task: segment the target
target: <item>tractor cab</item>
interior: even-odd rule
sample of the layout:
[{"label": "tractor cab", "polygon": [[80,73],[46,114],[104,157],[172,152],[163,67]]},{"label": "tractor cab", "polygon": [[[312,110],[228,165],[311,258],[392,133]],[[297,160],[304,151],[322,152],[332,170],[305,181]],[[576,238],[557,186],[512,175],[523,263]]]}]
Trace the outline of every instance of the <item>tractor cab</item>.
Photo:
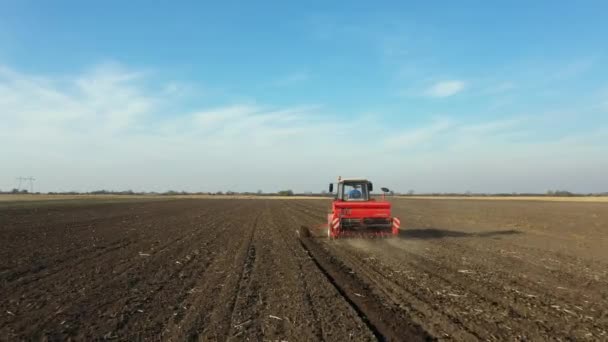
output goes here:
[{"label": "tractor cab", "polygon": [[[370,192],[373,191],[373,184],[365,179],[340,179],[337,184],[337,188],[336,199],[342,201],[349,201],[364,202],[370,200]],[[330,192],[333,192],[333,184],[330,184]]]}]

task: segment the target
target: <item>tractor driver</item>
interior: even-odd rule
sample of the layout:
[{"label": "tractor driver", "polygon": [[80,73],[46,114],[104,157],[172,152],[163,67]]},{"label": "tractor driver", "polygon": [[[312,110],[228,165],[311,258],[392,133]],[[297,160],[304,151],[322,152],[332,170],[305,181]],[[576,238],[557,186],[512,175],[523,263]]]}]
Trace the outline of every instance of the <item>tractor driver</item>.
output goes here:
[{"label": "tractor driver", "polygon": [[361,193],[362,192],[358,190],[358,186],[357,185],[353,185],[353,189],[349,191],[348,195],[349,199],[360,199],[362,195]]}]

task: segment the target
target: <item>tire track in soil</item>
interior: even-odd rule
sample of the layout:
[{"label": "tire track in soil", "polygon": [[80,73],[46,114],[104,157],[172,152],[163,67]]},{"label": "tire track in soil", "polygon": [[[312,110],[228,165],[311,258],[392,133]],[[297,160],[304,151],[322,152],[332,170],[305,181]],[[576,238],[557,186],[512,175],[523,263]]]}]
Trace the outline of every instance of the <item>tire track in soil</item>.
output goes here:
[{"label": "tire track in soil", "polygon": [[[597,324],[602,319],[597,317],[585,323],[586,328],[577,332],[578,326],[583,317],[575,314],[576,309],[571,304],[569,312],[557,310],[556,302],[563,308],[563,300],[556,299],[554,291],[529,283],[524,279],[518,279],[514,282],[503,278],[511,273],[490,272],[481,277],[476,274],[484,275],[484,272],[458,272],[459,268],[453,260],[445,259],[439,262],[393,246],[393,242],[399,244],[399,240],[393,241],[369,241],[366,246],[371,249],[366,255],[370,254],[380,258],[361,264],[361,251],[343,244],[335,250],[341,257],[361,266],[356,267],[369,273],[369,278],[380,277],[384,279],[383,284],[395,283],[400,288],[410,293],[420,293],[427,303],[445,303],[443,310],[455,319],[459,320],[457,314],[466,319],[467,330],[476,331],[483,336],[507,338],[512,337],[520,338],[529,334],[545,336],[574,336],[582,337],[590,333],[600,337],[604,330]],[[407,272],[408,281],[399,276],[403,272]],[[419,291],[430,285],[433,291]],[[453,297],[446,296],[445,292],[454,292]],[[449,289],[440,294],[437,289]],[[414,286],[409,280],[418,279]],[[529,293],[538,293],[530,297]],[[574,316],[579,318],[573,321]]]},{"label": "tire track in soil", "polygon": [[[318,341],[325,341],[326,339],[323,325],[320,318],[320,314],[314,305],[311,293],[311,285],[306,277],[303,277],[304,269],[302,262],[302,257],[297,254],[296,250],[292,247],[289,250],[297,264],[298,271],[297,274],[299,282],[303,285],[304,291],[304,302],[308,309],[312,314],[315,323],[314,327],[314,334]],[[284,241],[289,241],[294,237],[284,236],[290,230],[280,229],[280,226],[278,230]],[[290,221],[282,210],[277,213],[279,213],[282,218],[282,222]]]},{"label": "tire track in soil", "polygon": [[[314,263],[309,255],[302,247],[298,239],[292,217],[286,215],[285,204],[281,201],[273,203],[273,212],[270,216],[273,235],[268,236],[272,258],[284,260],[279,263],[273,262],[273,267],[281,276],[270,284],[275,290],[272,295],[282,298],[290,298],[288,303],[280,303],[274,302],[269,298],[267,308],[270,313],[277,312],[283,314],[290,324],[284,325],[287,329],[285,339],[329,341],[341,340],[371,341],[377,340],[358,314],[344,299]],[[295,300],[298,304],[294,305]]]},{"label": "tire track in soil", "polygon": [[[232,217],[228,214],[236,208],[242,207],[242,203],[236,203],[231,207],[215,210],[213,215],[204,216],[205,221],[204,229],[197,229],[194,233],[180,241],[188,239],[189,245],[196,244],[200,246],[194,249],[187,247],[182,249],[191,251],[184,257],[182,252],[175,256],[171,256],[168,261],[176,259],[180,266],[173,269],[174,270],[167,273],[164,269],[153,276],[153,280],[160,277],[158,281],[151,283],[153,289],[144,291],[148,294],[144,303],[157,306],[159,301],[167,303],[171,312],[165,312],[159,317],[149,318],[145,324],[149,325],[150,321],[157,321],[156,327],[166,325],[163,330],[158,329],[154,330],[147,328],[145,336],[170,336],[175,328],[180,329],[180,323],[188,311],[196,308],[188,305],[187,300],[189,296],[195,293],[195,284],[203,279],[204,275],[219,255],[213,252],[211,257],[203,255],[199,257],[201,249],[214,245],[215,241],[220,240],[231,233],[228,229],[223,229],[227,226],[231,227],[228,223],[227,217]],[[172,280],[178,281],[178,284],[168,282]],[[168,246],[161,250],[166,252]],[[166,295],[169,290],[171,295]],[[197,259],[204,259],[202,262]],[[209,220],[209,216],[214,218]],[[163,297],[160,301],[158,297]]]},{"label": "tire track in soil", "polygon": [[[324,331],[335,339],[347,340],[359,335],[359,340],[368,340],[367,332],[357,333],[358,329],[345,315],[337,325],[332,314],[322,318],[316,313],[314,305],[307,306],[307,301],[312,299],[301,272],[300,260],[307,257],[304,253],[299,258],[294,252],[294,246],[301,249],[295,242],[295,235],[286,237],[285,219],[282,215],[282,204],[277,201],[264,201],[264,210],[257,223],[257,228],[253,235],[252,245],[256,252],[255,262],[241,283],[246,285],[240,287],[232,317],[231,329],[228,339],[248,339],[259,340],[263,339],[278,340],[325,340]],[[319,287],[324,287],[325,278],[316,276],[322,282],[316,284],[315,293],[319,293]],[[341,305],[325,306],[326,312],[342,309]],[[322,330],[324,326],[332,326],[326,331]]]},{"label": "tire track in soil", "polygon": [[[463,315],[453,309],[458,307],[457,302],[448,296],[429,296],[429,291],[421,291],[419,286],[411,286],[411,282],[397,283],[394,278],[386,275],[392,273],[391,269],[380,271],[376,266],[368,268],[367,263],[361,261],[361,257],[357,255],[345,254],[337,241],[332,244],[332,254],[338,255],[340,260],[347,262],[351,269],[364,275],[368,282],[374,285],[376,290],[380,291],[395,303],[399,303],[400,308],[413,317],[416,317],[415,321],[430,328],[434,335],[445,337],[452,336],[462,339],[483,339],[483,336],[495,336],[496,332],[486,329],[487,321],[481,321],[476,324],[470,320],[464,321],[459,317]],[[309,218],[318,217],[311,210],[305,213]],[[437,303],[443,303],[441,311],[436,309]],[[442,272],[428,273],[431,277]],[[376,240],[368,240],[372,243]],[[461,289],[461,293],[467,290]]]},{"label": "tire track in soil", "polygon": [[384,300],[376,296],[371,289],[353,274],[344,272],[344,266],[337,260],[333,256],[329,255],[310,238],[301,238],[302,247],[309,253],[313,261],[328,280],[359,315],[378,340],[383,341],[425,341],[434,339],[422,327],[412,322],[409,317],[394,309],[389,309],[383,304]]},{"label": "tire track in soil", "polygon": [[[324,276],[357,313],[378,340],[395,340],[422,341],[434,339],[421,326],[413,322],[408,315],[395,308],[395,303],[392,303],[393,308],[388,308],[385,299],[378,297],[368,285],[353,272],[346,272],[347,267],[332,255],[318,245],[314,237],[303,238],[299,239],[301,245]],[[307,211],[303,212],[298,208],[285,207],[297,213],[304,213],[310,217],[314,215]],[[309,229],[305,225],[303,229]]]},{"label": "tire track in soil", "polygon": [[256,258],[256,249],[253,241],[256,230],[258,226],[259,220],[263,213],[261,212],[254,218],[253,226],[247,240],[247,246],[245,249],[246,253],[241,271],[237,283],[237,290],[234,295],[230,304],[230,319],[229,330],[225,332],[224,336],[231,338],[238,337],[243,331],[235,331],[236,327],[244,322],[236,322],[236,319],[242,309],[240,306],[241,297],[246,290],[251,284],[251,276]]},{"label": "tire track in soil", "polygon": [[[383,273],[373,268],[366,267],[364,263],[360,262],[358,257],[353,258],[340,252],[337,244],[332,243],[332,254],[340,255],[340,260],[349,261],[349,266],[344,266],[354,272],[364,275],[367,282],[374,285],[374,289],[381,292],[383,296],[387,297],[417,322],[426,326],[433,335],[442,337],[453,336],[465,339],[483,339],[476,330],[466,326],[457,313],[450,314],[436,309],[431,303],[438,303],[446,300],[442,298],[427,299],[425,293],[421,293],[419,290],[407,291],[410,286],[395,283],[394,279],[388,277]],[[321,215],[307,207],[308,210],[298,212],[307,216],[303,221],[308,223],[317,218],[321,219]],[[487,331],[482,325],[477,327],[483,331]],[[378,281],[379,277],[383,281]],[[488,332],[488,336],[493,335]]]},{"label": "tire track in soil", "polygon": [[[514,277],[509,270],[501,270],[500,266],[492,270],[486,270],[468,266],[473,272],[458,272],[459,267],[454,262],[447,259],[440,261],[425,258],[408,251],[398,250],[393,246],[381,247],[388,251],[393,250],[394,254],[399,253],[405,264],[412,266],[421,273],[434,275],[438,282],[442,281],[469,295],[479,307],[487,306],[487,302],[493,304],[489,308],[485,308],[484,313],[494,313],[487,317],[501,317],[500,326],[504,327],[503,331],[518,331],[525,337],[529,331],[547,337],[563,336],[564,338],[575,336],[582,338],[589,333],[599,336],[603,331],[602,327],[598,324],[602,319],[593,308],[589,313],[596,317],[588,316],[589,321],[584,322],[585,329],[577,331],[579,324],[586,320],[582,314],[576,314],[576,304],[572,303],[569,297],[521,277]],[[466,311],[471,311],[469,307],[465,307]],[[457,302],[454,306],[463,305]],[[489,263],[488,258],[483,261]]]},{"label": "tire track in soil", "polygon": [[[374,337],[357,315],[338,294],[312,262],[297,241],[293,229],[286,229],[289,221],[283,214],[281,203],[275,200],[257,202],[260,213],[252,241],[256,255],[251,267],[251,272],[247,271],[242,279],[237,279],[239,274],[250,267],[244,267],[244,258],[224,269],[231,275],[222,280],[218,278],[207,279],[207,283],[223,283],[219,290],[209,287],[196,294],[206,309],[199,308],[196,304],[196,311],[205,310],[212,313],[193,319],[197,314],[191,313],[183,322],[181,331],[191,331],[189,336],[174,335],[171,339],[184,340],[186,336],[191,340],[230,340],[234,339],[265,340],[342,340],[373,341]],[[244,249],[247,233],[242,235],[238,248],[234,245],[225,247],[234,255],[236,250]],[[219,304],[215,305],[210,304],[211,296],[217,297],[224,305]],[[315,282],[308,289],[302,279],[309,279]],[[315,307],[323,311],[315,317],[313,310]],[[307,296],[315,303],[308,307],[306,303]],[[287,236],[286,232],[292,232],[292,236]],[[234,299],[234,306],[229,306]],[[202,298],[209,293],[207,298]]]},{"label": "tire track in soil", "polygon": [[[500,336],[499,331],[508,331],[507,329],[495,330],[488,330],[488,322],[484,320],[476,322],[462,315],[463,307],[457,310],[460,306],[457,301],[449,296],[433,294],[433,291],[416,285],[412,286],[411,281],[397,282],[394,277],[387,276],[392,270],[379,270],[377,265],[370,267],[362,260],[360,255],[344,253],[344,246],[340,246],[340,240],[332,244],[332,254],[338,255],[340,259],[348,263],[351,269],[363,274],[369,282],[374,284],[376,288],[395,302],[400,303],[403,310],[416,317],[416,321],[429,327],[435,335],[445,338],[451,336],[461,339],[486,339],[482,336],[487,336],[495,339]],[[444,288],[453,285],[441,275],[446,273],[436,270],[432,271],[426,270],[425,275],[430,279],[434,278],[442,283]],[[413,262],[406,258],[405,262],[411,266],[418,267],[419,273],[423,271],[419,268],[428,260],[417,260]],[[490,305],[483,308],[496,313],[501,316],[500,308]],[[306,214],[310,217],[320,217],[310,210]],[[465,293],[469,290],[460,287],[456,292]],[[441,309],[437,308],[437,303],[441,303]],[[370,240],[370,243],[383,241]],[[477,305],[485,303],[478,300]],[[432,286],[439,286],[435,282]],[[495,302],[492,298],[490,303]]]},{"label": "tire track in soil", "polygon": [[[405,263],[413,267],[417,267],[420,272],[446,275],[440,279],[457,286],[479,297],[481,302],[497,303],[503,308],[510,308],[508,324],[510,328],[516,327],[522,331],[531,331],[538,330],[549,336],[558,333],[568,337],[576,328],[577,322],[571,320],[574,312],[579,312],[578,318],[585,320],[581,312],[584,308],[588,316],[586,324],[588,330],[580,333],[580,337],[589,332],[589,328],[595,328],[594,334],[599,334],[603,331],[597,323],[602,319],[599,315],[602,306],[607,304],[595,300],[588,303],[581,302],[580,298],[568,292],[551,291],[544,283],[552,284],[553,276],[541,273],[535,274],[544,277],[549,277],[550,281],[536,282],[524,277],[513,275],[503,264],[497,263],[493,260],[496,256],[488,255],[482,259],[482,264],[467,263],[467,272],[457,272],[464,267],[457,263],[463,256],[458,255],[463,252],[459,247],[449,243],[452,258],[445,258],[442,254],[439,259],[423,257],[409,251],[395,250],[395,254],[399,253]],[[556,305],[569,311],[556,310]],[[396,248],[395,246],[387,246],[389,250]],[[534,322],[532,326],[525,323]]]},{"label": "tire track in soil", "polygon": [[[523,338],[534,336],[562,336],[566,338],[574,336],[586,339],[590,336],[602,336],[605,332],[600,323],[602,319],[589,317],[590,321],[586,321],[573,305],[562,312],[556,309],[562,306],[555,296],[555,291],[531,283],[524,279],[516,279],[515,283],[503,278],[512,272],[490,272],[491,277],[480,278],[468,273],[461,273],[453,255],[439,262],[403,249],[393,246],[393,242],[399,244],[404,240],[372,241],[367,242],[368,246],[374,246],[373,251],[362,253],[359,248],[353,249],[345,240],[333,243],[333,254],[340,255],[340,259],[346,261],[370,280],[375,282],[376,287],[390,296],[390,288],[398,297],[394,300],[409,304],[429,316],[413,314],[422,323],[444,322],[432,329],[437,336],[467,338],[461,334],[465,331],[471,334],[468,338],[485,339]],[[374,262],[363,262],[370,254],[380,256],[386,264],[378,260]],[[450,330],[445,324],[451,320],[455,324]],[[309,217],[320,217],[311,212],[306,212]],[[531,292],[540,294],[532,297],[525,295]],[[451,249],[441,248],[441,251],[451,252]],[[474,251],[468,251],[468,256],[474,255]],[[573,314],[579,317],[573,321]],[[452,299],[450,292],[455,292]],[[590,310],[597,313],[602,311]]]},{"label": "tire track in soil", "polygon": [[[391,278],[386,278],[382,273],[361,271],[359,263],[355,263],[352,267],[344,266],[353,272],[356,271],[365,275],[367,283],[375,285],[376,292],[380,291],[382,296],[386,296],[396,305],[401,307],[407,314],[417,318],[416,321],[420,323],[438,322],[442,322],[440,327],[433,325],[434,329],[431,329],[436,336],[447,336],[446,331],[459,335],[465,338],[471,338],[480,339],[476,332],[465,327],[457,316],[448,316],[432,308],[428,301],[420,297],[420,293],[403,293],[401,286],[394,284]],[[323,217],[319,213],[320,207],[312,207],[300,204],[291,206],[291,202],[286,208],[301,217],[306,216],[294,224],[300,224],[304,222],[310,226],[323,221]],[[385,278],[390,282],[383,283],[376,280],[378,276]],[[331,254],[336,254],[335,244]],[[410,305],[412,302],[418,304],[415,306]],[[394,292],[401,293],[397,297]],[[408,303],[408,307],[404,307],[404,303]],[[468,333],[463,335],[463,330]],[[347,255],[343,257],[349,259]]]},{"label": "tire track in soil", "polygon": [[[196,287],[195,297],[191,301],[191,309],[187,312],[174,333],[166,336],[171,340],[224,340],[229,338],[237,308],[239,298],[249,273],[255,263],[255,248],[252,244],[254,234],[257,229],[259,219],[262,214],[255,205],[247,205],[248,209],[239,213],[238,220],[233,226],[226,238],[215,242],[220,244],[227,242],[226,246],[215,246],[220,249],[217,259],[201,277]],[[245,227],[249,230],[246,234],[242,234],[241,227]],[[254,215],[250,216],[248,211],[259,211]],[[234,255],[229,259],[227,255]]]},{"label": "tire track in soil", "polygon": [[[363,275],[373,283],[376,288],[397,303],[401,303],[400,307],[405,311],[410,313],[417,321],[427,326],[434,335],[444,338],[466,339],[475,339],[482,340],[487,339],[484,335],[494,339],[498,338],[487,328],[487,321],[480,322],[472,321],[465,316],[455,301],[450,295],[440,294],[426,285],[429,281],[418,283],[412,286],[411,282],[422,278],[429,279],[434,276],[427,273],[422,276],[417,272],[413,272],[417,277],[408,277],[409,281],[403,282],[396,280],[391,270],[385,270],[376,264],[371,267],[367,266],[358,255],[353,256],[334,249],[334,252],[354,270]],[[433,286],[439,287],[439,284],[433,282]],[[451,296],[461,296],[457,293]],[[444,282],[440,287],[445,287]],[[464,291],[454,291],[460,293]]]},{"label": "tire track in soil", "polygon": [[[466,339],[483,339],[481,335],[492,336],[494,335],[485,328],[485,321],[470,328],[459,318],[460,314],[451,309],[454,303],[450,298],[434,297],[430,299],[428,294],[416,287],[412,288],[409,283],[397,283],[394,278],[388,276],[374,267],[367,267],[366,263],[361,261],[361,256],[345,254],[337,241],[331,243],[332,247],[332,254],[339,255],[340,259],[348,262],[349,268],[364,275],[368,282],[374,284],[376,290],[381,292],[404,310],[414,317],[416,322],[426,325],[434,335],[444,337],[453,336]],[[322,217],[308,208],[304,213],[311,219]],[[439,311],[436,307],[436,303],[443,303],[447,300],[449,304]]]}]

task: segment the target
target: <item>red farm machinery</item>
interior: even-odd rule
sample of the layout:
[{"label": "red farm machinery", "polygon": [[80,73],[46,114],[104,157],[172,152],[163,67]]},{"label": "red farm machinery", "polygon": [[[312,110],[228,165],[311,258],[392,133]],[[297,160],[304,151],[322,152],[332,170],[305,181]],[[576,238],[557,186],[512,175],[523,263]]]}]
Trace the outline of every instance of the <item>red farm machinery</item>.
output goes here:
[{"label": "red farm machinery", "polygon": [[[360,178],[344,178],[339,177],[336,184],[337,190],[331,206],[331,211],[327,217],[327,234],[328,238],[352,237],[394,237],[399,234],[400,222],[399,218],[391,216],[391,203],[385,200],[385,195],[389,190],[386,188],[382,188],[383,194],[381,199],[372,198],[373,184],[366,179]],[[334,183],[329,183],[329,192],[333,193],[334,187]]]}]

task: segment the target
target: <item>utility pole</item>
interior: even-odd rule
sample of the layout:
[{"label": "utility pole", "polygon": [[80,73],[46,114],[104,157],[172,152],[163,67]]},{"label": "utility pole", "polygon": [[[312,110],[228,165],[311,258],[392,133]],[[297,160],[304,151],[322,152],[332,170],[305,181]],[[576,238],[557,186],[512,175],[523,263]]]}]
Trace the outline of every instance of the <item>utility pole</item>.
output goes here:
[{"label": "utility pole", "polygon": [[[33,193],[34,188],[33,187],[33,183],[35,180],[36,179],[31,176],[27,177],[23,177],[19,176],[21,177],[17,177],[18,183],[17,191],[21,191],[22,186],[23,182],[24,182],[29,182],[30,188],[30,193]],[[28,183],[24,183],[26,184]]]},{"label": "utility pole", "polygon": [[30,175],[28,179],[30,183],[30,193],[33,194],[34,192],[33,182],[36,181],[34,180],[36,179],[31,176]]}]

